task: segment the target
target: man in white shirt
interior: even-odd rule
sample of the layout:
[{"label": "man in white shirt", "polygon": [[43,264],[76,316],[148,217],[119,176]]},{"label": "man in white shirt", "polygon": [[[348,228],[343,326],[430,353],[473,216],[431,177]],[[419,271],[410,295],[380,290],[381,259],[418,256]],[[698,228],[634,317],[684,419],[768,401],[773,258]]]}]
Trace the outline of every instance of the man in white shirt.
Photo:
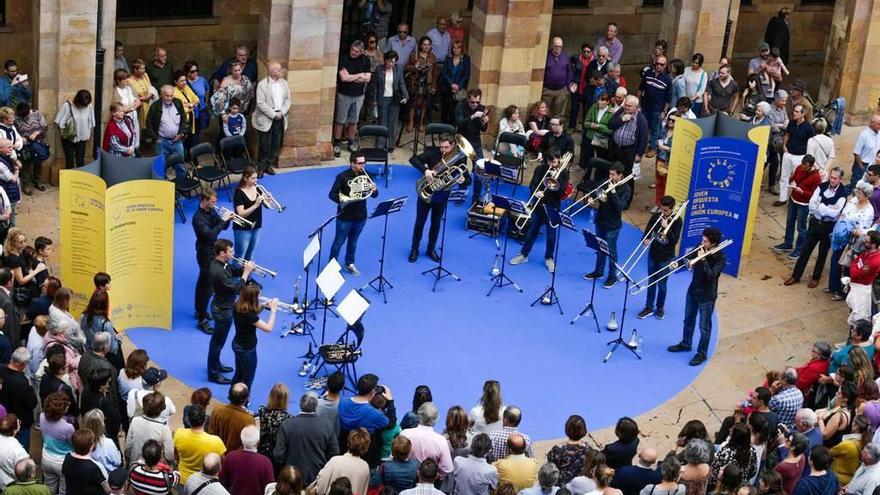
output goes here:
[{"label": "man in white shirt", "polygon": [[252,118],[252,124],[259,134],[259,162],[258,166],[259,176],[264,173],[274,176],[273,166],[277,160],[284,132],[287,128],[288,120],[287,116],[291,106],[291,98],[288,83],[282,76],[282,68],[280,63],[270,62],[267,67],[269,75],[258,83],[256,90],[256,106]]},{"label": "man in white shirt", "polygon": [[438,476],[442,479],[453,472],[452,460],[448,442],[444,436],[434,431],[433,427],[438,417],[438,410],[432,402],[425,402],[419,408],[419,426],[404,430],[400,433],[411,441],[412,446],[410,458],[421,462],[427,459],[431,459],[435,461],[439,472]]},{"label": "man in white shirt", "polygon": [[855,145],[853,153],[852,177],[850,183],[850,189],[854,189],[855,183],[862,179],[867,166],[873,163],[877,153],[880,148],[880,115],[873,115],[867,128],[862,130]]},{"label": "man in white shirt", "polygon": [[856,471],[846,488],[845,493],[848,495],[872,495],[877,487],[880,486],[880,458],[880,446],[874,443],[870,443],[862,448],[860,455],[862,464]]},{"label": "man in white shirt", "polygon": [[438,66],[442,66],[446,58],[450,54],[451,46],[451,35],[445,30],[448,26],[448,20],[444,17],[438,17],[436,20],[436,27],[427,32],[427,36],[432,40],[432,50],[436,58]]}]

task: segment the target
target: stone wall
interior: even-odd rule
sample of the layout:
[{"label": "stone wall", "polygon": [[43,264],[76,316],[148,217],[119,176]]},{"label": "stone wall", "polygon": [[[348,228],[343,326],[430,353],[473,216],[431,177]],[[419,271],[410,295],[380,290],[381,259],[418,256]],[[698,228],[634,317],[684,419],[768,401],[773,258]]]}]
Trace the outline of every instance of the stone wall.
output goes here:
[{"label": "stone wall", "polygon": [[[834,4],[795,6],[789,19],[792,36],[790,65],[796,62],[822,60],[826,39],[834,12]],[[763,40],[768,21],[784,6],[791,8],[792,2],[780,2],[753,0],[752,5],[741,6],[738,21],[741,26],[746,26],[750,28],[737,30],[735,39],[733,56],[738,59],[748,59],[756,56],[757,48]]]},{"label": "stone wall", "polygon": [[27,74],[31,77],[36,77],[34,52],[33,19],[37,15],[32,0],[6,0],[6,26],[0,26],[0,44],[3,48],[4,54],[0,64],[7,59],[13,59],[17,62],[20,71]]}]

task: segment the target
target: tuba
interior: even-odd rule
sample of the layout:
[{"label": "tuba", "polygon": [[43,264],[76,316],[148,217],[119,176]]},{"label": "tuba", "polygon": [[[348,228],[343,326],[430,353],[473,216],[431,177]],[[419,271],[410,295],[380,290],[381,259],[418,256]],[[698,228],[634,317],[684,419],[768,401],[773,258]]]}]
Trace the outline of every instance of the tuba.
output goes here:
[{"label": "tuba", "polygon": [[344,195],[340,192],[339,199],[339,204],[341,209],[352,203],[365,200],[371,196],[374,184],[374,183],[368,174],[365,172],[362,174],[356,176],[348,181],[348,185],[350,190],[348,196]]},{"label": "tuba", "polygon": [[468,139],[458,133],[454,137],[456,147],[445,154],[438,163],[431,166],[436,169],[432,179],[423,176],[416,182],[417,193],[422,201],[430,203],[434,194],[450,188],[462,177],[468,172],[468,158],[472,161],[477,157],[474,150]]}]

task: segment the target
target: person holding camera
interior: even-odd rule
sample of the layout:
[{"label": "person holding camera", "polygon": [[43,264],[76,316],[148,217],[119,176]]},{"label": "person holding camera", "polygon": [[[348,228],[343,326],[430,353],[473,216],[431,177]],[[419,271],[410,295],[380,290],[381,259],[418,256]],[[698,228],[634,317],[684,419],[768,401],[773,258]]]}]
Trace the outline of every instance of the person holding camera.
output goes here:
[{"label": "person holding camera", "polygon": [[31,103],[32,93],[30,88],[27,74],[20,74],[16,61],[9,59],[4,62],[5,75],[0,77],[0,106],[7,106],[15,108],[20,103]]}]

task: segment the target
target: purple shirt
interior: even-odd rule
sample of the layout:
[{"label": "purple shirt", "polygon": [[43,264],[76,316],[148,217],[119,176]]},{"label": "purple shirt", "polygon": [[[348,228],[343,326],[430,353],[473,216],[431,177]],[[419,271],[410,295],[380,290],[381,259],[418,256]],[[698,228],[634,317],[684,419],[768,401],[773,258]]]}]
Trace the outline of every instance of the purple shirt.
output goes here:
[{"label": "purple shirt", "polygon": [[876,223],[880,217],[880,187],[874,187],[873,192],[869,200],[874,209],[874,217],[873,222]]},{"label": "purple shirt", "polygon": [[594,53],[598,52],[598,49],[603,46],[609,50],[609,58],[611,62],[619,63],[623,50],[623,44],[616,35],[613,40],[609,42],[605,36],[601,36],[595,43]]},{"label": "purple shirt", "polygon": [[551,50],[548,50],[545,67],[544,78],[544,87],[551,90],[558,90],[564,88],[573,81],[572,73],[571,69],[569,56],[563,51],[558,57],[554,56]]}]

